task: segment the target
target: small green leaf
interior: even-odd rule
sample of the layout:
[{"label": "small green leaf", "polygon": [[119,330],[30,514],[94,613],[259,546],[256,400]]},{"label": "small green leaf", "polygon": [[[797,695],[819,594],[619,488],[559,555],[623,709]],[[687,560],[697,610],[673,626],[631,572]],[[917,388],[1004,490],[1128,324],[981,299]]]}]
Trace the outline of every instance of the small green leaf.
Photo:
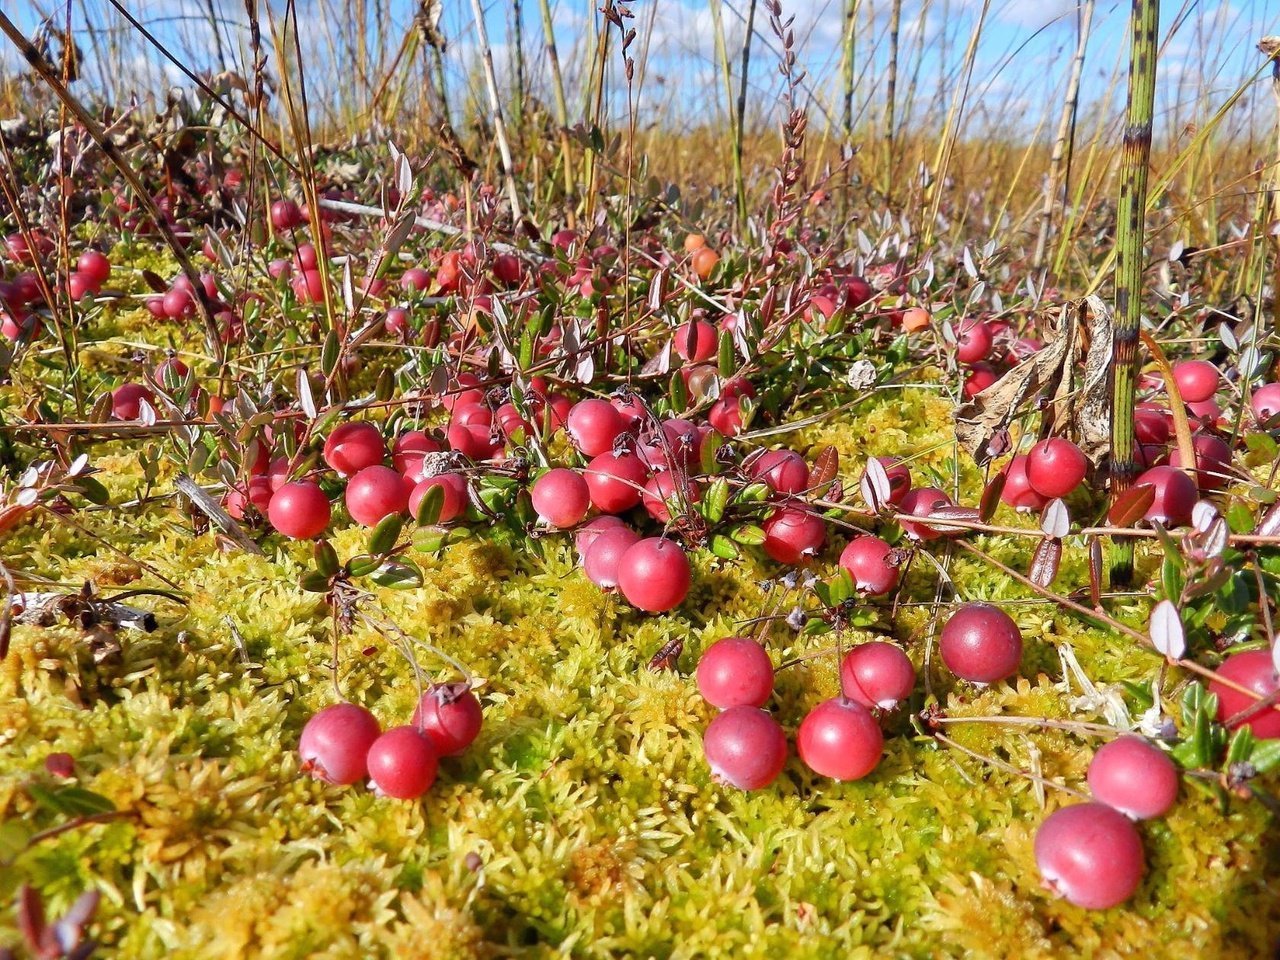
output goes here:
[{"label": "small green leaf", "polygon": [[71,816],[89,816],[111,812],[116,809],[112,801],[101,795],[82,788],[71,786],[49,789],[33,784],[26,788],[30,796],[41,806],[55,812]]},{"label": "small green leaf", "polygon": [[374,556],[384,556],[392,551],[395,547],[403,527],[403,520],[399,514],[392,514],[385,517],[379,522],[370,535],[368,543],[369,553]]},{"label": "small green leaf", "polygon": [[1166,553],[1162,562],[1161,581],[1165,598],[1176,604],[1178,603],[1182,593],[1183,585],[1183,579],[1180,561],[1175,554]]},{"label": "small green leaf", "polygon": [[751,502],[758,503],[765,502],[768,498],[771,492],[769,487],[761,482],[749,484],[739,493],[739,499],[744,502]]},{"label": "small green leaf", "polygon": [[671,376],[669,387],[669,395],[673,411],[677,413],[683,413],[688,408],[688,391],[682,372],[678,371]]},{"label": "small green leaf", "polygon": [[733,335],[729,330],[722,330],[719,338],[718,361],[718,367],[721,377],[727,379],[731,377],[736,370],[737,366],[734,350]]},{"label": "small green leaf", "polygon": [[437,523],[444,503],[445,493],[443,484],[436,483],[428,487],[419,504],[416,515],[416,520],[420,526],[430,526]]},{"label": "small green leaf", "polygon": [[76,479],[75,486],[86,499],[99,506],[107,505],[110,500],[110,495],[107,489],[92,476],[81,476]]},{"label": "small green leaf", "polygon": [[1254,523],[1252,511],[1241,501],[1237,500],[1231,503],[1226,512],[1225,517],[1233,533],[1246,534],[1252,531]]},{"label": "small green leaf", "polygon": [[331,577],[338,572],[340,565],[336,552],[331,544],[326,539],[315,542],[314,553],[316,571],[326,578]]},{"label": "small green leaf", "polygon": [[424,529],[417,532],[413,538],[414,551],[426,554],[438,553],[446,545],[447,535],[435,530]]},{"label": "small green leaf", "polygon": [[346,565],[348,575],[354,578],[369,576],[381,566],[383,561],[379,558],[367,555],[359,555],[350,559]]},{"label": "small green leaf", "polygon": [[1248,760],[1259,774],[1266,774],[1280,767],[1280,739],[1270,739],[1266,740],[1256,740],[1253,744]]},{"label": "small green leaf", "polygon": [[710,549],[713,554],[721,559],[730,560],[736,559],[740,555],[737,547],[730,538],[717,534],[712,536],[710,543]]},{"label": "small green leaf", "polygon": [[326,377],[332,376],[337,364],[339,352],[339,339],[336,331],[330,330],[326,336],[323,344],[321,356],[321,368]]},{"label": "small green leaf", "polygon": [[324,574],[316,571],[308,571],[300,576],[299,581],[300,588],[305,591],[315,593],[327,593],[330,588],[330,578]]},{"label": "small green leaf", "polygon": [[722,519],[729,500],[730,490],[726,479],[722,477],[717,477],[708,488],[702,502],[702,513],[711,523],[717,523]]},{"label": "small green leaf", "polygon": [[424,582],[423,574],[417,566],[408,561],[398,560],[385,562],[370,578],[379,585],[395,589],[409,589],[422,586]]},{"label": "small green leaf", "polygon": [[724,437],[719,432],[712,429],[703,437],[700,452],[700,465],[703,475],[714,476],[720,468],[716,458],[718,451],[724,442]]},{"label": "small green leaf", "polygon": [[0,866],[8,867],[26,848],[29,842],[32,832],[21,820],[11,819],[0,824]]},{"label": "small green leaf", "polygon": [[855,585],[847,571],[841,568],[839,574],[832,578],[830,592],[832,606],[852,599],[856,594]]},{"label": "small green leaf", "polygon": [[766,535],[761,527],[751,524],[743,524],[729,532],[729,536],[738,543],[746,545],[758,545],[763,543]]},{"label": "small green leaf", "polygon": [[1247,725],[1241,725],[1232,736],[1227,749],[1226,765],[1228,768],[1233,765],[1244,762],[1250,758],[1254,749],[1255,741],[1251,728]]}]

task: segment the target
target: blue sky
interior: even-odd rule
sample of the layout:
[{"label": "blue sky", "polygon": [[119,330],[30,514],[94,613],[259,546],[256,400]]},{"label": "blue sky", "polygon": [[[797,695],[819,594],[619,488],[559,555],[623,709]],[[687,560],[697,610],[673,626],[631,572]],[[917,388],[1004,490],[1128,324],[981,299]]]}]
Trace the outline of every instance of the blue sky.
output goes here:
[{"label": "blue sky", "polygon": [[[1051,128],[1076,40],[1077,3],[1073,0],[991,0],[977,53],[967,109],[972,122],[1026,134]],[[1261,35],[1280,32],[1280,4],[1272,0],[1166,0],[1162,4],[1162,35],[1165,39],[1159,94],[1160,122],[1168,135],[1205,119],[1206,106],[1220,103],[1262,64],[1253,46]],[[709,0],[635,0],[633,22],[650,54],[641,99],[641,117],[688,125],[720,119],[723,104]],[[916,119],[948,102],[963,53],[980,15],[983,0],[903,0],[899,100],[915,95]],[[805,95],[815,118],[837,109],[844,0],[783,0],[784,14],[794,15],[800,62],[810,71]],[[1083,87],[1083,104],[1114,114],[1123,101],[1128,1],[1097,0]],[[208,0],[133,0],[125,5],[194,68],[214,66],[214,40],[207,19]],[[856,106],[859,116],[877,118],[882,111],[890,0],[860,0]],[[475,25],[470,0],[444,0],[441,27],[451,44],[445,61],[453,97],[480,96]],[[576,111],[575,85],[585,59],[587,26],[594,13],[592,0],[552,0],[560,56],[570,88],[571,111]],[[776,48],[760,5],[749,85],[750,114],[770,123],[780,89]],[[298,0],[310,47],[304,55],[308,61],[329,58],[346,0]],[[143,92],[160,90],[175,74],[137,39],[117,32],[124,43],[124,65],[110,71]],[[522,0],[526,74],[535,93],[549,92],[538,0]],[[512,2],[487,1],[485,20],[501,76],[509,81],[513,56]],[[89,54],[94,36],[87,29],[120,29],[123,22],[104,0],[70,0],[78,37]],[[1240,128],[1264,135],[1273,113],[1268,82],[1256,82],[1232,116]],[[222,43],[233,64],[242,57],[245,32],[242,0],[211,0],[222,21]],[[747,0],[723,0],[723,20],[735,69],[741,48]],[[388,56],[416,6],[408,0],[382,0],[390,16]],[[18,0],[13,9],[21,27],[32,29],[42,13],[58,8],[54,0]],[[626,110],[620,93],[609,102],[617,120]],[[316,85],[343,73],[316,70]],[[12,50],[3,50],[0,66],[14,66]],[[102,82],[91,70],[89,82]]]}]

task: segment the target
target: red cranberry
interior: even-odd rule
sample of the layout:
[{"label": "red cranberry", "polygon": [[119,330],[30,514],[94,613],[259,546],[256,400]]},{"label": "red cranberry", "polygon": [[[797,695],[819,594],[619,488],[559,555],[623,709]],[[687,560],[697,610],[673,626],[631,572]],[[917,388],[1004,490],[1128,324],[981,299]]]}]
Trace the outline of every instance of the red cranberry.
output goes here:
[{"label": "red cranberry", "polygon": [[305,222],[299,205],[292,200],[279,200],[272,203],[270,210],[270,217],[273,227],[279,231],[286,231],[295,229],[302,226]]},{"label": "red cranberry", "polygon": [[[1274,694],[1280,686],[1270,652],[1266,650],[1252,650],[1233,654],[1227,657],[1217,671],[1217,676],[1233,682],[1264,697]],[[1254,705],[1257,700],[1216,680],[1210,683],[1210,692],[1218,697],[1217,719],[1223,723]],[[1280,709],[1274,706],[1261,709],[1245,720],[1232,723],[1230,727],[1248,726],[1257,739],[1280,739]]]},{"label": "red cranberry", "polygon": [[825,542],[825,524],[821,517],[807,508],[795,507],[782,507],[774,512],[763,524],[765,538],[762,545],[766,553],[777,562],[790,565],[799,564],[815,556]]},{"label": "red cranberry", "polygon": [[366,527],[374,527],[385,517],[406,512],[410,492],[403,477],[393,469],[380,465],[373,465],[360,470],[349,480],[345,493],[345,505],[353,520]]},{"label": "red cranberry", "polygon": [[411,516],[417,519],[423,498],[431,488],[439,486],[443,491],[441,506],[436,522],[441,524],[451,522],[464,512],[467,502],[467,489],[465,477],[457,473],[445,472],[422,480],[413,487],[408,499],[408,509]]},{"label": "red cranberry", "polygon": [[542,519],[552,526],[564,529],[575,526],[584,519],[591,505],[589,488],[582,476],[575,471],[565,468],[554,468],[541,476],[532,484],[531,497],[533,508]]},{"label": "red cranberry", "polygon": [[1022,636],[1015,622],[999,608],[987,603],[968,603],[953,613],[941,632],[939,648],[944,664],[958,677],[975,683],[990,684],[1015,675],[1020,665],[1022,654]]},{"label": "red cranberry", "polygon": [[424,458],[428,454],[440,452],[441,446],[436,440],[419,430],[409,430],[397,437],[392,447],[392,462],[395,469],[407,478],[417,482],[421,481]]},{"label": "red cranberry", "polygon": [[1107,743],[1096,752],[1089,766],[1087,776],[1089,786],[1095,800],[1117,809],[1135,821],[1163,816],[1175,803],[1178,791],[1178,772],[1173,762],[1166,753],[1142,737],[1126,735]]},{"label": "red cranberry", "polygon": [[1134,414],[1135,435],[1138,441],[1143,444],[1161,445],[1167,443],[1171,435],[1169,413],[1165,408],[1149,403],[1138,404]]},{"label": "red cranberry", "polygon": [[1027,473],[1027,457],[1023,455],[1015,455],[1004,469],[1004,485],[1001,491],[1001,500],[1008,505],[1020,511],[1040,512],[1049,500],[1032,488]]},{"label": "red cranberry", "polygon": [[328,435],[323,448],[323,458],[328,466],[344,476],[350,476],[367,467],[383,463],[386,451],[381,432],[373,424],[365,422],[350,422],[339,426]]},{"label": "red cranberry", "polygon": [[1220,383],[1220,373],[1216,366],[1208,361],[1198,360],[1190,360],[1176,363],[1172,369],[1174,379],[1183,400],[1187,403],[1200,403],[1210,400],[1218,390]]},{"label": "red cranberry", "polygon": [[112,393],[112,409],[113,415],[117,420],[131,421],[139,418],[141,406],[141,402],[145,400],[149,404],[154,404],[154,396],[150,390],[141,384],[126,383],[115,389]]},{"label": "red cranberry", "polygon": [[648,513],[656,520],[664,524],[670,522],[672,506],[678,511],[685,509],[687,505],[697,501],[700,493],[695,484],[684,477],[670,471],[656,473],[647,481],[641,495],[642,504]]},{"label": "red cranberry", "polygon": [[618,586],[622,558],[628,550],[640,540],[639,534],[627,527],[621,526],[600,532],[586,548],[583,554],[583,567],[588,579],[601,588],[608,589]]},{"label": "red cranberry", "polygon": [[1156,466],[1145,471],[1136,478],[1135,485],[1151,485],[1155,490],[1155,498],[1145,514],[1145,519],[1150,522],[1159,522],[1165,526],[1174,527],[1188,523],[1198,496],[1196,485],[1184,472],[1171,466]]},{"label": "red cranberry", "polygon": [[890,559],[893,549],[887,542],[878,537],[870,535],[858,535],[842,550],[838,565],[848,572],[857,589],[871,595],[883,595],[891,592],[899,585],[900,567]]},{"label": "red cranberry", "polygon": [[775,492],[785,494],[797,494],[807,489],[809,482],[809,469],[803,457],[791,450],[781,449],[766,452],[751,461],[749,467],[751,478],[764,482]]},{"label": "red cranberry", "polygon": [[590,398],[577,402],[570,411],[567,419],[566,430],[571,440],[580,452],[587,457],[595,457],[611,450],[618,435],[623,431],[625,424],[622,416],[608,400]]},{"label": "red cranberry", "polygon": [[703,362],[716,356],[718,348],[718,334],[714,325],[704,320],[696,320],[678,325],[673,338],[674,350],[680,357],[689,362]]},{"label": "red cranberry", "polygon": [[318,485],[309,481],[298,481],[284,484],[272,495],[268,510],[268,518],[272,526],[282,534],[293,539],[309,539],[318,535],[328,526],[331,514],[329,502]]},{"label": "red cranberry", "polygon": [[[948,496],[939,489],[931,487],[923,487],[910,489],[903,498],[899,508],[900,513],[922,518],[927,518],[940,507],[950,506],[952,502]],[[909,538],[922,541],[931,541],[941,538],[943,534],[924,524],[901,519],[900,525]]]},{"label": "red cranberry", "polygon": [[757,641],[743,637],[728,637],[717,641],[704,651],[697,666],[696,680],[699,691],[707,702],[720,709],[743,705],[762,708],[773,692],[774,672],[772,662],[767,652]]},{"label": "red cranberry", "polygon": [[962,363],[971,364],[986,360],[991,352],[993,338],[989,327],[985,322],[973,319],[965,319],[956,328],[957,343],[956,352],[957,359]]},{"label": "red cranberry", "polygon": [[980,361],[968,367],[963,384],[962,391],[965,399],[971,399],[994,384],[999,378],[995,368],[988,363]]},{"label": "red cranberry", "polygon": [[618,566],[618,588],[626,600],[637,608],[653,613],[666,612],[681,604],[687,595],[691,584],[691,568],[684,550],[675,542],[660,538],[647,538],[634,543],[622,557]]},{"label": "red cranberry", "polygon": [[632,453],[615,454],[607,451],[593,458],[587,466],[585,475],[592,501],[596,508],[606,513],[619,513],[638,505],[647,472],[638,457]]},{"label": "red cranberry", "polygon": [[846,697],[836,697],[820,703],[804,717],[797,733],[797,750],[804,763],[815,773],[840,781],[857,780],[872,772],[879,763],[883,752],[883,735],[878,724],[866,707]]},{"label": "red cranberry", "polygon": [[909,468],[897,458],[890,456],[882,456],[877,458],[886,471],[890,486],[889,505],[899,506],[911,488],[912,482]]},{"label": "red cranberry", "polygon": [[1106,909],[1127,901],[1140,885],[1144,870],[1144,856],[1140,837],[1132,822],[1122,814],[1108,806],[1098,803],[1084,803],[1058,809],[1043,822],[1037,832],[1034,845],[1036,862],[1045,885],[1074,905],[1088,909]]},{"label": "red cranberry", "polygon": [[841,666],[841,684],[844,695],[869,709],[876,708],[891,710],[910,697],[915,685],[915,669],[906,654],[896,645],[882,641],[872,641],[854,646],[845,656]]},{"label": "red cranberry", "polygon": [[757,708],[744,705],[728,708],[713,719],[704,734],[704,754],[714,778],[744,790],[761,789],[774,781],[785,766],[787,754],[787,739],[782,729],[769,713]]},{"label": "red cranberry", "polygon": [[380,735],[379,723],[367,709],[351,703],[339,703],[321,710],[309,719],[302,732],[299,743],[299,751],[302,761],[302,769],[318,779],[332,784],[349,785],[364,779],[368,774],[367,759],[370,748]]},{"label": "red cranberry", "polygon": [[[1211,492],[1223,489],[1230,479],[1231,453],[1230,447],[1221,439],[1213,434],[1198,432],[1192,438],[1196,478],[1200,491]],[[1182,461],[1180,448],[1175,448],[1169,460],[1169,466],[1181,469],[1185,465]]]},{"label": "red cranberry", "polygon": [[1268,423],[1274,418],[1280,415],[1280,382],[1266,384],[1253,392],[1250,401],[1251,408],[1258,422],[1262,424]]},{"label": "red cranberry", "polygon": [[575,532],[575,548],[578,553],[580,563],[584,561],[586,552],[599,536],[608,530],[619,529],[627,529],[624,521],[615,515],[602,515],[585,524]]},{"label": "red cranberry", "polygon": [[412,726],[431,739],[438,749],[441,756],[455,756],[464,752],[479,735],[483,721],[483,712],[478,699],[467,683],[435,684],[422,695],[412,717]]},{"label": "red cranberry", "polygon": [[435,781],[438,769],[438,752],[433,742],[412,726],[403,726],[390,729],[381,735],[370,747],[367,758],[368,771],[371,782],[380,794],[397,799],[411,800],[422,797]]},{"label": "red cranberry", "polygon": [[1088,466],[1088,461],[1083,452],[1072,442],[1063,438],[1051,437],[1037,443],[1027,454],[1026,467],[1028,481],[1033,490],[1048,499],[1065,497],[1075,490],[1084,479]]}]

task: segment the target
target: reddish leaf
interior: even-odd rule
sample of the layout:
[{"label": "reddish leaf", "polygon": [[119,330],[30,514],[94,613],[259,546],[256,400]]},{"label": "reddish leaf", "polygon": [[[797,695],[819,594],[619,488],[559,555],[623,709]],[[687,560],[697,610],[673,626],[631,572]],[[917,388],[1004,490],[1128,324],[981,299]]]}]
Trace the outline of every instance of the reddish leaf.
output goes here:
[{"label": "reddish leaf", "polygon": [[39,893],[31,886],[23,884],[20,890],[17,911],[17,924],[22,935],[31,951],[37,955],[41,955],[44,945],[46,926],[44,908]]},{"label": "reddish leaf", "polygon": [[651,659],[648,665],[650,670],[655,672],[665,670],[674,671],[679,657],[684,649],[684,641],[680,638],[675,638],[663,646]]},{"label": "reddish leaf", "polygon": [[835,479],[839,465],[839,454],[834,446],[826,446],[816,457],[809,477],[810,487],[820,489]]},{"label": "reddish leaf", "polygon": [[1143,518],[1155,499],[1155,487],[1150,484],[1139,484],[1122,493],[1111,506],[1108,515],[1109,522],[1115,527],[1130,527]]},{"label": "reddish leaf", "polygon": [[952,505],[940,507],[930,512],[928,516],[919,521],[929,528],[941,533],[952,534],[961,534],[969,532],[968,528],[952,526],[938,521],[953,520],[958,520],[966,522],[977,522],[979,518],[979,512],[977,508]]},{"label": "reddish leaf", "polygon": [[1262,516],[1255,529],[1254,533],[1259,536],[1275,536],[1280,535],[1280,503],[1272,505]]},{"label": "reddish leaf", "polygon": [[1050,586],[1058,574],[1062,553],[1062,541],[1052,538],[1045,538],[1040,541],[1033,555],[1029,573],[1029,579],[1039,586],[1046,588]]},{"label": "reddish leaf", "polygon": [[985,523],[989,522],[996,512],[1007,479],[1007,475],[1003,470],[996,473],[985,486],[980,502],[979,515],[981,521]]},{"label": "reddish leaf", "polygon": [[1089,544],[1089,565],[1091,598],[1095,608],[1101,608],[1102,578],[1102,568],[1103,558],[1101,542],[1098,537],[1090,537]]},{"label": "reddish leaf", "polygon": [[168,291],[169,285],[156,273],[148,269],[143,269],[142,274],[143,280],[154,293],[163,294]]}]

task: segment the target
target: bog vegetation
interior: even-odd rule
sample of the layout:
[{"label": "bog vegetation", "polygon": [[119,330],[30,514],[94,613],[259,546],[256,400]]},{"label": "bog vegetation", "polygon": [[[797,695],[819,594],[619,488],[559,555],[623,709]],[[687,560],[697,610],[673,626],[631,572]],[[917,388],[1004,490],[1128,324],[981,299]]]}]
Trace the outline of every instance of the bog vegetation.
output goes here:
[{"label": "bog vegetation", "polygon": [[[1169,105],[1154,81],[1171,48],[1193,34],[1203,63],[1263,36],[1265,20],[1168,11],[1137,0],[1111,83],[1095,84],[1094,0],[1073,7],[1057,96],[1036,115],[989,95],[1009,61],[982,72],[989,3],[928,35],[931,4],[829,4],[832,63],[809,75],[811,4],[713,0],[695,17],[715,98],[674,91],[663,6],[605,0],[580,19],[551,4],[483,4],[247,3],[236,23],[194,4],[172,25],[110,0],[23,22],[0,10],[9,56],[0,92],[0,584],[0,957],[475,957],[1270,956],[1280,943],[1275,827],[1280,746],[1280,404],[1276,105],[1280,109],[1280,40],[1263,37],[1252,73]],[[161,63],[176,87],[151,97],[138,64]]]}]

